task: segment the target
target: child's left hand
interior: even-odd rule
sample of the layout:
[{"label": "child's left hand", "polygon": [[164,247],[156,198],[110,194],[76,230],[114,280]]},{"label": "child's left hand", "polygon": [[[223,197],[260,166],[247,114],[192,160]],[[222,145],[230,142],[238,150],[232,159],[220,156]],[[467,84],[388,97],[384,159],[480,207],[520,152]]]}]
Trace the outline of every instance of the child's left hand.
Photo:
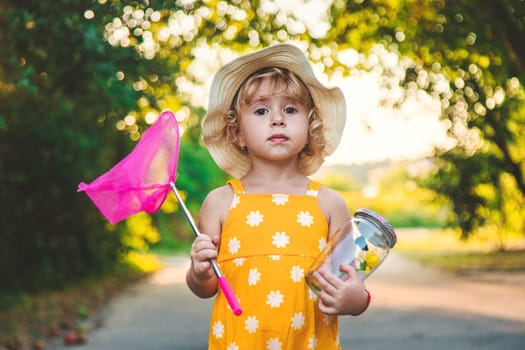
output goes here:
[{"label": "child's left hand", "polygon": [[314,277],[318,280],[319,284],[323,290],[320,295],[319,308],[321,312],[330,315],[358,315],[362,313],[367,309],[369,301],[369,297],[364,284],[352,265],[342,264],[339,271],[346,273],[346,277],[343,281],[327,269],[320,269],[314,273]]}]

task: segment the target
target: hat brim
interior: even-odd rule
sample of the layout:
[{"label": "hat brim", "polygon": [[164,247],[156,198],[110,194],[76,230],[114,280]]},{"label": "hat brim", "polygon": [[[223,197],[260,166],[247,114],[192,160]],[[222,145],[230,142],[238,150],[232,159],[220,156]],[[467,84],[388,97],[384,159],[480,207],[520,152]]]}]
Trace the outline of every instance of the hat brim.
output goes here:
[{"label": "hat brim", "polygon": [[344,95],[338,87],[326,87],[317,80],[311,66],[303,52],[298,48],[289,44],[278,44],[239,57],[225,65],[217,72],[211,84],[207,114],[202,123],[203,139],[211,155],[219,167],[234,177],[239,178],[245,175],[249,170],[251,166],[248,156],[239,150],[237,146],[229,141],[225,132],[227,117],[236,94],[243,82],[251,75],[261,69],[269,67],[275,67],[287,69],[297,75],[309,90],[319,115],[323,123],[323,131],[325,143],[323,154],[319,157],[305,159],[305,164],[300,165],[302,172],[307,176],[316,172],[322,164],[325,157],[333,153],[340,142],[346,120],[346,105]]}]

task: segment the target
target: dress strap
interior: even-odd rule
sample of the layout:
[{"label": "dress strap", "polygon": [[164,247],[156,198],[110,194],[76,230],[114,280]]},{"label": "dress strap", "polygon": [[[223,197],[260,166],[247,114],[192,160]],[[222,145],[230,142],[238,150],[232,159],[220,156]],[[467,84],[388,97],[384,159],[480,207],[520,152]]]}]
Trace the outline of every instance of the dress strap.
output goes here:
[{"label": "dress strap", "polygon": [[241,180],[239,179],[231,179],[233,180],[229,180],[228,183],[232,188],[235,194],[236,193],[245,193],[245,191]]},{"label": "dress strap", "polygon": [[315,197],[318,197],[319,192],[321,187],[321,185],[319,182],[311,181],[310,182],[307,187],[307,195]]}]

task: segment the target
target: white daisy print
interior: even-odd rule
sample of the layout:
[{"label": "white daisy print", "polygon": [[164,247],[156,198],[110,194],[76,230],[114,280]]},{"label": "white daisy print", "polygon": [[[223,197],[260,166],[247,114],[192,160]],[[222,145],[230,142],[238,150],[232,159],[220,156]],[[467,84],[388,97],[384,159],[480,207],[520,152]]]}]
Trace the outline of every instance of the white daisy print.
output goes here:
[{"label": "white daisy print", "polygon": [[314,293],[311,289],[312,288],[308,288],[308,293],[310,301],[311,300],[316,301],[318,297],[318,295]]},{"label": "white daisy print", "polygon": [[284,205],[288,202],[289,198],[289,195],[285,194],[273,194],[272,197],[272,202],[276,205],[280,206]]},{"label": "white daisy print", "polygon": [[313,197],[317,197],[319,192],[320,191],[316,190],[310,189],[312,190],[307,190],[306,195],[313,196]]},{"label": "white daisy print", "polygon": [[233,260],[234,264],[235,265],[239,267],[242,266],[245,260],[245,258],[237,258]]},{"label": "white daisy print", "polygon": [[213,324],[212,329],[213,335],[217,338],[222,338],[222,337],[224,334],[224,326],[222,322],[220,321],[218,321]]},{"label": "white daisy print", "polygon": [[277,338],[269,338],[266,345],[266,349],[269,350],[281,350],[282,346],[281,341]]},{"label": "white daisy print", "polygon": [[247,216],[246,220],[246,224],[247,224],[252,227],[257,226],[258,226],[262,223],[264,216],[259,212],[261,211],[250,211],[250,212]]},{"label": "white daisy print", "polygon": [[317,339],[314,335],[314,337],[309,338],[308,345],[308,349],[315,349],[317,345]]},{"label": "white daisy print", "polygon": [[272,237],[272,244],[278,248],[284,248],[289,244],[290,240],[289,236],[285,233],[287,232],[276,232]]},{"label": "white daisy print", "polygon": [[293,281],[297,283],[302,281],[304,276],[304,269],[299,266],[295,265],[296,266],[293,266],[290,272],[290,276]]},{"label": "white daisy print", "polygon": [[252,286],[257,285],[261,277],[261,273],[259,272],[257,268],[254,268],[250,270],[248,276],[248,285]]},{"label": "white daisy print", "polygon": [[326,247],[327,241],[325,238],[321,238],[320,240],[319,238],[318,247],[319,251],[321,251]]},{"label": "white daisy print", "polygon": [[240,201],[240,197],[236,194],[234,194],[234,197],[231,204],[231,209],[233,209],[237,207],[239,205]]},{"label": "white daisy print", "polygon": [[239,239],[235,237],[232,237],[228,242],[228,250],[230,253],[231,254],[236,254],[239,250],[241,245]]},{"label": "white daisy print", "polygon": [[227,350],[238,350],[240,349],[238,345],[236,343],[232,342],[228,347]]},{"label": "white daisy print", "polygon": [[301,226],[308,227],[312,225],[314,220],[313,216],[307,211],[301,211],[297,216],[297,221]]},{"label": "white daisy print", "polygon": [[302,328],[305,322],[305,318],[303,313],[301,312],[294,314],[291,320],[292,327],[294,330],[298,330]]},{"label": "white daisy print", "polygon": [[259,322],[255,316],[249,316],[245,321],[245,328],[249,333],[253,333],[256,332],[257,328],[258,328]]},{"label": "white daisy print", "polygon": [[269,291],[271,292],[267,294],[267,299],[266,304],[267,304],[272,308],[278,308],[283,303],[284,299],[284,295],[278,290],[276,291]]},{"label": "white daisy print", "polygon": [[279,261],[281,257],[280,255],[269,255],[269,258],[273,261]]}]

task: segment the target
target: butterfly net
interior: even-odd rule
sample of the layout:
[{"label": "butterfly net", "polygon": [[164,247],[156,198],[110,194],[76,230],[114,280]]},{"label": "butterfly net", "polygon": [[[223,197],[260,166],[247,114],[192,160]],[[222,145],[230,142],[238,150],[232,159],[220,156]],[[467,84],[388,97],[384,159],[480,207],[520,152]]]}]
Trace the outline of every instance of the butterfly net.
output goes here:
[{"label": "butterfly net", "polygon": [[139,212],[144,211],[151,214],[157,211],[164,201],[170,189],[170,182],[174,182],[177,167],[180,141],[178,125],[175,115],[171,112],[165,111],[159,115],[157,121],[144,132],[140,140],[128,155],[108,171],[89,184],[79,183],[78,191],[84,191],[110,223],[114,224]]}]

